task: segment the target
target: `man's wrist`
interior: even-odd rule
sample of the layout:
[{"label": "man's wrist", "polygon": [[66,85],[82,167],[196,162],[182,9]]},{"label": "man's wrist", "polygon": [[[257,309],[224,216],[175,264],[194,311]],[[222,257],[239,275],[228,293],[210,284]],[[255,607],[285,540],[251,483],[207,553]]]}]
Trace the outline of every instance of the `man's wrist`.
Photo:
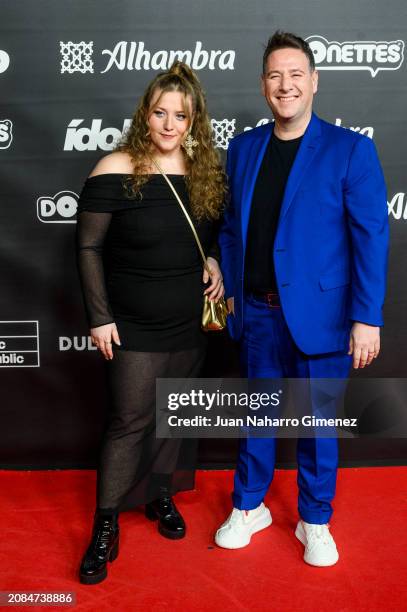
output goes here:
[{"label": "man's wrist", "polygon": [[359,324],[374,328],[376,328],[380,329],[381,326],[375,325],[361,321],[356,320],[352,320],[353,325],[355,324]]}]

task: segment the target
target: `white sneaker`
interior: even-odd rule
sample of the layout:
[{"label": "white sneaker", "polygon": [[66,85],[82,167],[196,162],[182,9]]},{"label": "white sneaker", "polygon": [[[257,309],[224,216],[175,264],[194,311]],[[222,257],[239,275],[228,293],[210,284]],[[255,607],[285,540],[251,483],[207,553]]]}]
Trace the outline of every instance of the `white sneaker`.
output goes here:
[{"label": "white sneaker", "polygon": [[338,561],[339,556],[334,539],[330,533],[328,524],[318,525],[320,524],[309,524],[303,521],[299,521],[296,528],[295,534],[305,547],[304,557],[304,561],[309,564],[315,566],[324,567],[333,565]]},{"label": "white sneaker", "polygon": [[232,512],[228,518],[217,531],[215,537],[215,541],[218,546],[229,549],[236,549],[247,546],[250,542],[252,535],[257,532],[271,525],[272,521],[270,510],[262,502],[257,508],[247,511],[234,508]]}]

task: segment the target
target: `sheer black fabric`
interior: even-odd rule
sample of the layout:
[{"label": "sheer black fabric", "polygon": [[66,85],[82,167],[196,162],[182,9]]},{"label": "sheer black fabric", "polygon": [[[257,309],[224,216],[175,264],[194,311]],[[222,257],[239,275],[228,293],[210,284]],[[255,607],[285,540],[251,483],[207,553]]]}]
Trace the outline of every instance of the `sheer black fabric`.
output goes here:
[{"label": "sheer black fabric", "polygon": [[[101,449],[97,483],[97,504],[100,510],[124,510],[175,492],[193,488],[196,440],[156,439],[155,422],[155,378],[160,377],[198,377],[205,354],[206,338],[200,327],[203,300],[202,263],[192,232],[173,194],[161,175],[152,175],[142,190],[142,199],[128,199],[124,188],[125,174],[104,174],[87,179],[78,204],[77,245],[78,263],[88,321],[91,328],[114,322],[118,329],[121,347],[114,347],[114,358],[107,363],[109,398],[108,420]],[[194,224],[207,254],[218,258],[214,222],[203,220]],[[187,209],[189,202],[184,176],[169,175]]]},{"label": "sheer black fabric", "polygon": [[103,248],[112,217],[112,213],[100,213],[82,212],[79,217],[77,228],[78,264],[86,312],[90,327],[96,327],[113,322],[114,320],[107,293],[103,260]]},{"label": "sheer black fabric", "polygon": [[107,426],[102,446],[97,479],[97,503],[99,509],[122,511],[167,495],[172,495],[178,491],[192,489],[194,485],[194,469],[196,458],[197,440],[189,439],[157,439],[155,433],[155,377],[171,378],[176,377],[198,377],[206,354],[202,347],[176,352],[139,352],[115,350],[113,359],[107,363],[110,406]]}]

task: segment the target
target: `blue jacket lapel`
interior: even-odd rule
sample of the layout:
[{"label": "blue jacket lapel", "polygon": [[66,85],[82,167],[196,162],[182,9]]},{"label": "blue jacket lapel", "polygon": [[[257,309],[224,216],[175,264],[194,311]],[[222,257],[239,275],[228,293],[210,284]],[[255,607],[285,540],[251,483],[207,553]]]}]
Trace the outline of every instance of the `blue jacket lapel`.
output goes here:
[{"label": "blue jacket lapel", "polygon": [[304,134],[288,178],[283,199],[279,220],[280,222],[287,213],[296,192],[303,178],[313,159],[321,140],[321,123],[317,116],[313,113],[310,121]]}]

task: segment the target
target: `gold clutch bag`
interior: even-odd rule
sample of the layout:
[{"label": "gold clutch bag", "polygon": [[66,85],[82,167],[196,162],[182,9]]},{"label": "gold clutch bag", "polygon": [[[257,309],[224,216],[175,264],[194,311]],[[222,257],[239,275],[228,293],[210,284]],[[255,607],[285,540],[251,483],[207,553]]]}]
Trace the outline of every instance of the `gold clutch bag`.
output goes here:
[{"label": "gold clutch bag", "polygon": [[[223,297],[216,302],[210,301],[207,295],[204,295],[202,316],[201,323],[201,327],[203,331],[222,331],[226,326],[226,320],[228,313],[227,307]],[[210,270],[199,238],[195,229],[194,225],[177,192],[169,179],[155,160],[151,158],[152,161],[161,174],[162,174],[170,187],[180,206],[191,228],[203,261],[204,267],[210,277]]]},{"label": "gold clutch bag", "polygon": [[227,307],[224,298],[222,297],[216,302],[209,300],[207,295],[204,296],[201,326],[204,331],[222,331],[226,326],[226,321],[228,313]]}]

